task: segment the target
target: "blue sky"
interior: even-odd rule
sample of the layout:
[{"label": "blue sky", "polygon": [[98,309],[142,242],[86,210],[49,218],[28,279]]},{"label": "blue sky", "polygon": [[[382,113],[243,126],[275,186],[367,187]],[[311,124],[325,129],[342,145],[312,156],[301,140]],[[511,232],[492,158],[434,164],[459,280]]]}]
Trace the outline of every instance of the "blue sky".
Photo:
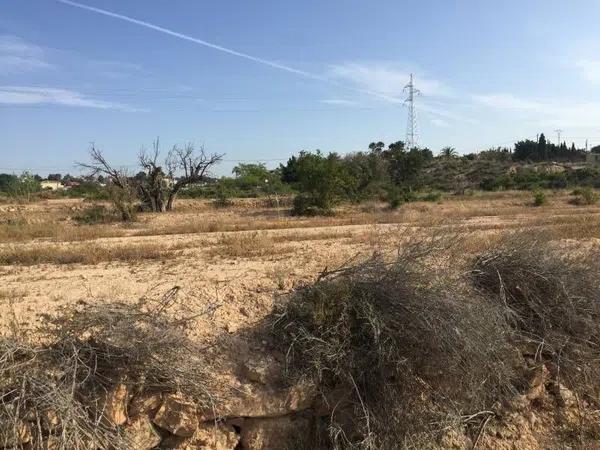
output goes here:
[{"label": "blue sky", "polygon": [[[116,17],[57,0],[0,0],[0,171],[75,172],[73,161],[84,160],[92,140],[117,164],[133,165],[138,151],[159,136],[164,149],[191,141],[213,152],[226,153],[226,160],[270,160],[270,167],[302,149],[344,152],[365,149],[371,140],[396,141],[405,138],[406,118],[402,89],[412,71],[423,95],[417,99],[419,143],[436,151],[449,144],[463,153],[503,145],[544,132],[554,140],[560,127],[566,140],[582,146],[587,136],[591,145],[600,144],[600,34],[597,30],[600,1],[521,0],[493,1],[305,0],[301,1],[81,0],[84,5],[113,13]],[[226,161],[217,174],[229,173],[236,161]]]}]

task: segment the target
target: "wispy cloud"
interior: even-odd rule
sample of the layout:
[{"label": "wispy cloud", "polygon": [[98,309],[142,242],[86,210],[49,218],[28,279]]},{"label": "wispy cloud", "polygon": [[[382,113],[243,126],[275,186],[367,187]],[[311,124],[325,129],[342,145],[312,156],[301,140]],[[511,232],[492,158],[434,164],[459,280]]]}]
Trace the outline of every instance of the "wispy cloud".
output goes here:
[{"label": "wispy cloud", "polygon": [[400,101],[385,94],[359,86],[352,86],[344,85],[329,76],[330,74],[311,73],[273,60],[256,56],[214,43],[145,21],[129,16],[104,9],[91,6],[70,0],[55,0],[56,2],[90,12],[133,24],[142,27],[182,40],[250,61],[282,71],[306,78],[316,80],[343,88],[347,90],[358,92],[389,101]]},{"label": "wispy cloud", "polygon": [[473,96],[473,99],[480,104],[499,110],[512,111],[512,112],[524,114],[525,120],[532,122],[539,126],[553,126],[577,128],[597,127],[600,122],[600,102],[591,102],[587,101],[583,102],[561,102],[553,100],[539,100],[519,97],[512,94],[502,93],[494,93],[496,94],[481,95]]},{"label": "wispy cloud", "polygon": [[353,100],[331,98],[333,99],[324,99],[320,100],[320,103],[331,105],[344,106],[355,106],[359,103]]},{"label": "wispy cloud", "polygon": [[442,119],[437,118],[434,118],[430,119],[430,121],[433,125],[444,128],[449,128],[451,125],[446,121]]},{"label": "wispy cloud", "polygon": [[502,109],[525,110],[531,110],[535,111],[543,108],[543,104],[539,102],[518,97],[512,94],[500,93],[493,93],[495,94],[478,95],[474,95],[473,98],[476,102],[490,107]]},{"label": "wispy cloud", "polygon": [[130,23],[187,41],[225,53],[242,58],[277,69],[305,77],[323,80],[322,76],[304,71],[270,60],[258,57],[245,53],[179,32],[125,15],[87,5],[69,0],[55,0],[58,2],[70,6]]},{"label": "wispy cloud", "polygon": [[19,37],[7,35],[0,35],[0,72],[7,74],[11,74],[27,72],[36,70],[53,68],[54,66],[47,61],[42,48],[28,43]]},{"label": "wispy cloud", "polygon": [[110,102],[93,98],[72,90],[55,88],[18,86],[0,86],[0,104],[17,105],[27,105],[50,104],[66,106],[110,110],[117,110],[131,112],[135,112],[144,111],[123,104]]},{"label": "wispy cloud", "polygon": [[581,76],[586,80],[592,83],[600,84],[600,59],[581,59],[575,62],[575,66],[579,69]]},{"label": "wispy cloud", "polygon": [[[327,75],[334,79],[342,81],[350,82],[358,88],[377,93],[388,97],[392,100],[403,101],[405,96],[403,91],[409,79],[410,71],[398,67],[394,64],[388,63],[363,63],[352,62],[348,63],[338,64],[331,65]],[[417,84],[419,89],[424,95],[431,96],[446,96],[451,94],[451,89],[439,80],[432,79],[421,75],[417,75]]]},{"label": "wispy cloud", "polygon": [[94,72],[96,74],[111,79],[121,79],[139,75],[143,71],[143,67],[139,64],[121,61],[90,61],[88,65]]}]

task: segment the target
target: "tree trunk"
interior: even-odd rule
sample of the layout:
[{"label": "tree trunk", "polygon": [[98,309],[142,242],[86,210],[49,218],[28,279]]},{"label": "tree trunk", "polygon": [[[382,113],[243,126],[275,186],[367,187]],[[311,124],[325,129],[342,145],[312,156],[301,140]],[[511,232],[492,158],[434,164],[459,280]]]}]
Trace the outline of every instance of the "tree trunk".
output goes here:
[{"label": "tree trunk", "polygon": [[171,192],[169,195],[168,200],[166,206],[166,211],[172,211],[174,201],[177,195],[177,192]]}]

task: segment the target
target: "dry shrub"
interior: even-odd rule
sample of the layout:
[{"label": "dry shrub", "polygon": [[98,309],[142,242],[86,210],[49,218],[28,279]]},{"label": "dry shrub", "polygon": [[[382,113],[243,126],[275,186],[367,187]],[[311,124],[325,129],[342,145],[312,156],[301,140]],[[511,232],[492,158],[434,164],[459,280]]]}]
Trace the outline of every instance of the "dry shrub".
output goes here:
[{"label": "dry shrub", "polygon": [[475,286],[487,297],[491,304],[501,306],[508,321],[514,330],[520,345],[537,347],[536,356],[551,366],[558,381],[564,383],[574,390],[596,397],[595,390],[600,380],[600,265],[600,253],[597,247],[587,251],[569,251],[549,244],[547,236],[541,233],[516,233],[509,236],[495,248],[479,256],[475,261],[472,277]]},{"label": "dry shrub", "polygon": [[81,224],[104,224],[117,222],[121,220],[121,216],[116,211],[112,211],[104,205],[100,204],[95,204],[84,209],[84,210],[73,216],[73,220]]},{"label": "dry shrub", "polygon": [[[39,340],[33,341],[21,335],[0,336],[0,448],[19,441],[25,429],[30,436],[30,443],[14,448],[43,449],[51,430],[57,450],[93,448],[112,449],[130,449],[120,430],[103,411],[103,397],[121,382],[128,386],[129,392],[137,394],[155,392],[180,392],[202,405],[211,405],[206,362],[202,357],[204,351],[187,338],[187,329],[194,324],[194,317],[181,305],[176,296],[178,288],[174,288],[166,295],[158,300],[144,299],[132,304],[118,302],[65,307],[55,316],[44,316],[44,324],[38,331]],[[51,429],[48,417],[58,417],[60,423]]]},{"label": "dry shrub", "polygon": [[514,354],[510,345],[510,330],[497,307],[487,302],[472,291],[429,269],[425,261],[437,251],[437,240],[431,240],[414,245],[407,245],[390,264],[377,256],[365,263],[323,274],[315,284],[297,290],[277,314],[273,325],[274,341],[287,356],[287,372],[292,381],[309,379],[319,388],[330,407],[330,436],[332,448],[386,449],[421,448],[466,414],[490,409],[495,402],[513,393],[516,378]]}]

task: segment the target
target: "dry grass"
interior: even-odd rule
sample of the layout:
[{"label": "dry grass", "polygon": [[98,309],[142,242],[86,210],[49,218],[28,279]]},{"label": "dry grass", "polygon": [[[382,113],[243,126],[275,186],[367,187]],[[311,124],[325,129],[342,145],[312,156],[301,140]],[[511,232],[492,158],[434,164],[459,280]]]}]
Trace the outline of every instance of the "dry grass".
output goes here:
[{"label": "dry grass", "polygon": [[597,393],[600,376],[600,269],[600,247],[593,247],[587,251],[569,251],[563,247],[559,249],[548,244],[550,238],[542,233],[533,234],[529,232],[512,234],[505,238],[494,248],[476,257],[472,274],[473,283],[488,299],[490,303],[503,307],[506,319],[516,332],[516,338],[521,346],[536,348],[536,359],[549,362],[558,381],[598,402]]},{"label": "dry grass", "polygon": [[[86,304],[61,310],[58,315],[44,318],[44,326],[36,331],[40,341],[34,341],[19,333],[0,337],[0,446],[18,449],[46,450],[47,441],[52,435],[54,448],[61,450],[92,448],[136,450],[123,436],[119,427],[111,421],[104,408],[106,394],[120,384],[125,384],[129,393],[181,392],[198,403],[199,408],[212,405],[207,374],[209,366],[203,356],[203,350],[191,342],[186,333],[198,315],[191,315],[177,300],[177,288],[158,300],[143,299],[133,304],[118,303]],[[29,443],[23,445],[21,439],[26,433]],[[52,417],[57,418],[58,423],[53,423]],[[210,308],[200,314],[211,312]]]},{"label": "dry grass", "polygon": [[430,443],[446,428],[460,422],[461,415],[490,409],[495,402],[515,394],[514,381],[517,377],[512,350],[509,342],[510,332],[498,308],[486,302],[476,294],[440,271],[430,270],[429,260],[438,258],[440,240],[431,239],[406,245],[391,263],[377,257],[357,266],[347,267],[323,274],[316,283],[296,291],[273,319],[273,342],[287,357],[287,372],[292,381],[309,380],[317,386],[332,412],[328,418],[332,448],[387,449],[408,447],[421,448],[426,442]]},{"label": "dry grass", "polygon": [[65,221],[56,221],[51,219],[46,221],[39,220],[34,222],[21,219],[14,219],[7,222],[0,224],[0,242],[26,242],[38,239],[45,239],[62,242],[90,240],[99,238],[112,237],[117,237],[125,235],[126,230],[114,226],[102,225],[75,225]]},{"label": "dry grass", "polygon": [[288,247],[277,245],[276,240],[265,232],[252,232],[250,233],[223,234],[218,240],[216,246],[211,250],[212,255],[216,255],[226,258],[245,258],[262,257],[277,254],[282,254],[291,251]]},{"label": "dry grass", "polygon": [[449,247],[437,238],[427,238],[418,230],[412,239],[400,247],[398,256],[390,261],[377,256],[365,263],[325,273],[314,284],[298,289],[282,304],[272,320],[273,345],[287,356],[287,374],[292,381],[309,380],[319,389],[331,413],[327,418],[331,447],[364,449],[437,448],[435,443],[448,429],[471,430],[468,422],[474,413],[485,411],[484,417],[493,417],[502,403],[528,388],[529,371],[539,370],[542,364],[550,369],[551,377],[547,382],[550,390],[564,384],[592,405],[600,404],[598,396],[600,372],[600,249],[567,251],[551,234],[511,233],[509,237],[478,232],[457,236]]},{"label": "dry grass", "polygon": [[102,262],[118,261],[125,262],[133,262],[145,260],[159,260],[170,256],[174,251],[186,247],[182,245],[176,246],[167,246],[163,244],[148,243],[134,244],[94,245],[75,244],[71,245],[49,244],[39,244],[27,246],[11,245],[0,247],[0,265],[26,265],[49,264],[96,264]]}]

